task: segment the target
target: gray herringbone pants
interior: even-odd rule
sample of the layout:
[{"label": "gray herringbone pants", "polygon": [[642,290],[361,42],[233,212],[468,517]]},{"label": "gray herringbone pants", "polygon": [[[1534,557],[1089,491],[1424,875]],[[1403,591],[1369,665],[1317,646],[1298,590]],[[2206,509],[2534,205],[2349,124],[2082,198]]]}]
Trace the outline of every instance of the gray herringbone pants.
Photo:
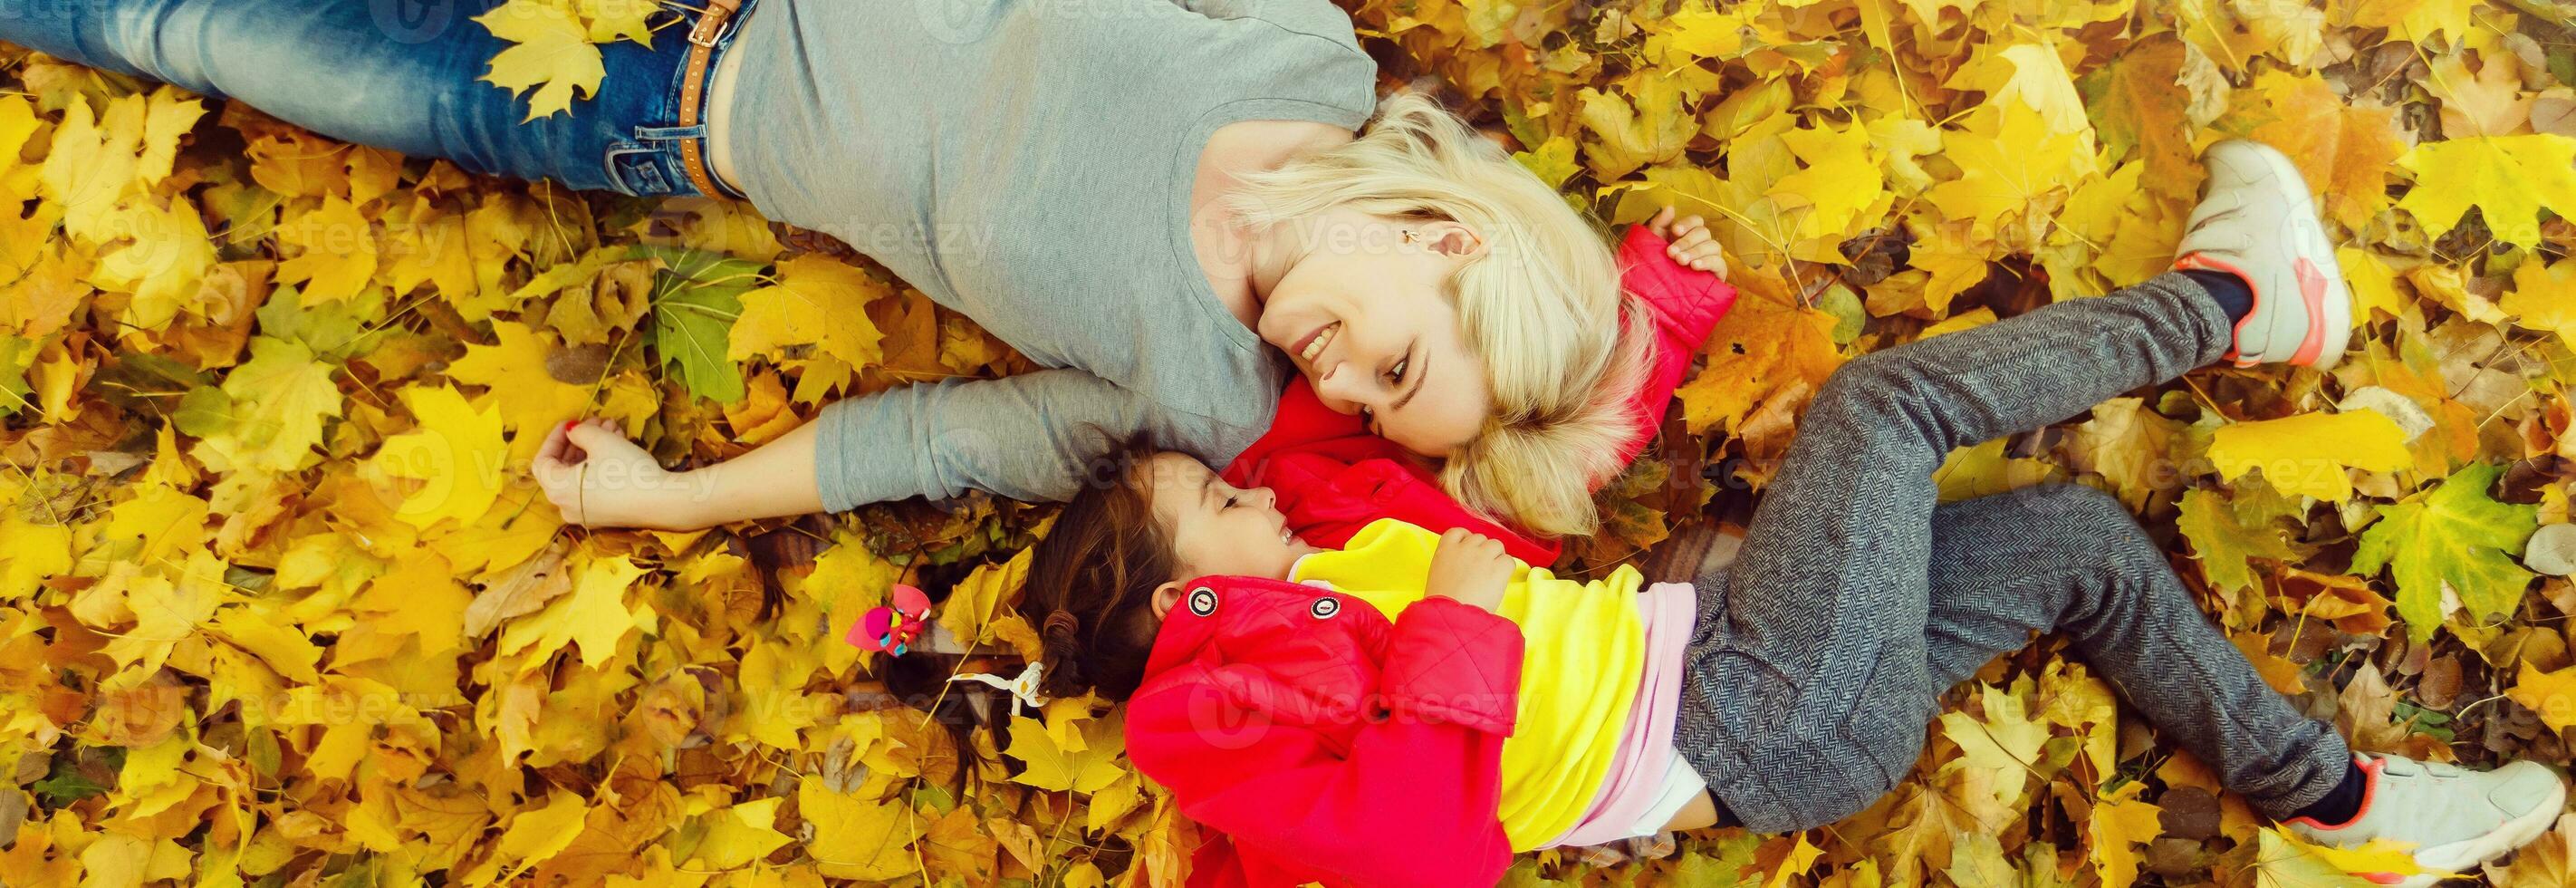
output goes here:
[{"label": "gray herringbone pants", "polygon": [[2351,757],[2330,725],[2303,717],[2272,689],[2203,614],[2156,547],[2117,501],[2084,486],[2052,485],[1938,506],[1932,473],[1950,450],[2073,417],[2123,391],[2168,380],[2222,356],[2232,340],[2227,319],[2194,281],[2172,273],[2107,296],[2053,304],[2018,317],[1861,357],[1834,373],[1802,418],[1793,445],[1756,511],[1737,561],[1697,579],[1701,604],[1677,729],[1677,745],[1739,822],[1756,831],[1779,832],[1825,824],[1858,812],[1889,791],[1912,768],[1942,692],[1999,654],[2025,646],[2034,630],[2056,630],[2164,736],[2196,754],[2259,811],[2279,817],[2316,800],[2335,787]]}]

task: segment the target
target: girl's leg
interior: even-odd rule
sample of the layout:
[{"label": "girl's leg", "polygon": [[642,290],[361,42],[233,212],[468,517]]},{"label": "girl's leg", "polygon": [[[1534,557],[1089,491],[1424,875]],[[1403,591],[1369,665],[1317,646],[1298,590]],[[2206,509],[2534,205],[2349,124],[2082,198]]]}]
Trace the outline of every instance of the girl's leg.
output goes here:
[{"label": "girl's leg", "polygon": [[688,46],[683,29],[660,32],[651,50],[623,40],[601,47],[606,74],[594,96],[574,99],[570,111],[527,122],[529,100],[482,80],[493,56],[513,46],[471,19],[500,5],[501,0],[0,0],[0,39],[105,70],[159,80],[211,97],[238,99],[262,111],[333,138],[395,150],[410,156],[444,158],[472,172],[557,181],[575,188],[650,195],[695,193],[677,164],[678,144],[667,130],[676,117],[677,71]]},{"label": "girl's leg", "polygon": [[2123,391],[2168,380],[2222,356],[2233,343],[2228,319],[2197,283],[2178,273],[2106,296],[2068,301],[1995,323],[1864,356],[1833,374],[1801,419],[1797,438],[1754,515],[1738,559],[1716,575],[1700,577],[1703,606],[1690,653],[1695,683],[1685,688],[1678,741],[1733,815],[1752,829],[1775,831],[1829,823],[1870,803],[1909,771],[1942,685],[1926,665],[1937,490],[1932,474],[1949,450],[2063,420]]},{"label": "girl's leg", "polygon": [[2282,820],[2325,797],[2352,767],[2351,750],[2329,724],[2305,717],[2266,684],[2236,648],[2204,615],[2161,553],[2119,501],[2090,487],[2059,483],[1942,505],[1934,514],[1928,654],[1932,683],[1945,688],[1971,675],[1997,655],[2026,646],[2034,632],[2064,631],[2079,656],[2095,668],[2160,732],[2214,767],[2224,784],[2266,815]]}]

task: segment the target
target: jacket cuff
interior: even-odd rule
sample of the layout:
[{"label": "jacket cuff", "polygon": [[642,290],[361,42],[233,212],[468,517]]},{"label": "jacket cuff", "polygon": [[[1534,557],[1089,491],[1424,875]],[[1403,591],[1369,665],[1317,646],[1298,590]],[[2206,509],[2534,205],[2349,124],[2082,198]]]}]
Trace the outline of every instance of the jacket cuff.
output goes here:
[{"label": "jacket cuff", "polygon": [[1736,289],[1714,274],[1680,265],[1667,254],[1670,243],[1641,224],[1630,227],[1617,252],[1623,286],[1636,295],[1655,316],[1654,325],[1664,337],[1681,341],[1675,344],[1694,350],[1735,302]]},{"label": "jacket cuff", "polygon": [[1396,621],[1391,655],[1380,678],[1391,717],[1434,723],[1452,723],[1504,736],[1513,733],[1517,714],[1517,695],[1523,665],[1524,639],[1518,626],[1481,608],[1435,596],[1409,605]]}]

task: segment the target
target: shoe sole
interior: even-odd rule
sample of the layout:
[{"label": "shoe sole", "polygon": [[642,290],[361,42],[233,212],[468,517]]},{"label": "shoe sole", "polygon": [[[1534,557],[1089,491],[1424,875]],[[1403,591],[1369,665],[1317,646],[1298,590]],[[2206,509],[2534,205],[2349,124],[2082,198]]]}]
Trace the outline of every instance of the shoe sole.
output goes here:
[{"label": "shoe sole", "polygon": [[[2323,268],[2304,269],[2320,275],[2323,284],[2312,296],[2303,285],[2301,295],[2308,309],[2310,329],[2297,352],[2287,363],[2326,370],[2337,364],[2349,346],[2352,320],[2351,295],[2330,252],[2323,259]],[[2271,180],[2280,197],[2290,202],[2303,217],[2312,221],[2318,219],[2317,210],[2302,175],[2288,158],[2277,150],[2255,143],[2265,149],[2254,152],[2272,172]],[[2311,344],[2318,349],[2312,354],[2307,352]]]},{"label": "shoe sole", "polygon": [[2566,789],[2560,784],[2551,802],[2503,824],[2483,836],[2420,851],[2416,856],[2419,861],[2428,859],[2457,862],[2426,866],[2445,870],[2449,873],[2427,873],[2392,883],[2400,888],[2429,888],[2452,876],[2467,877],[2476,875],[2472,870],[2530,843],[2547,831],[2564,812]]}]

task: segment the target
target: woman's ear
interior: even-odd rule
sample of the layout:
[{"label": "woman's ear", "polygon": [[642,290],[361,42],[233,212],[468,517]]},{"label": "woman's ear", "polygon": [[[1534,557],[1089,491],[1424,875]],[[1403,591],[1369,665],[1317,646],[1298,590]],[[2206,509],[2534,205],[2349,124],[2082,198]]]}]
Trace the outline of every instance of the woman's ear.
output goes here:
[{"label": "woman's ear", "polygon": [[1458,222],[1442,220],[1429,223],[1417,230],[1418,241],[1431,251],[1455,258],[1462,258],[1474,255],[1484,249],[1484,241],[1475,231]]},{"label": "woman's ear", "polygon": [[1159,620],[1166,618],[1169,612],[1180,600],[1183,594],[1182,582],[1171,581],[1158,586],[1154,591],[1151,606],[1154,616]]}]

